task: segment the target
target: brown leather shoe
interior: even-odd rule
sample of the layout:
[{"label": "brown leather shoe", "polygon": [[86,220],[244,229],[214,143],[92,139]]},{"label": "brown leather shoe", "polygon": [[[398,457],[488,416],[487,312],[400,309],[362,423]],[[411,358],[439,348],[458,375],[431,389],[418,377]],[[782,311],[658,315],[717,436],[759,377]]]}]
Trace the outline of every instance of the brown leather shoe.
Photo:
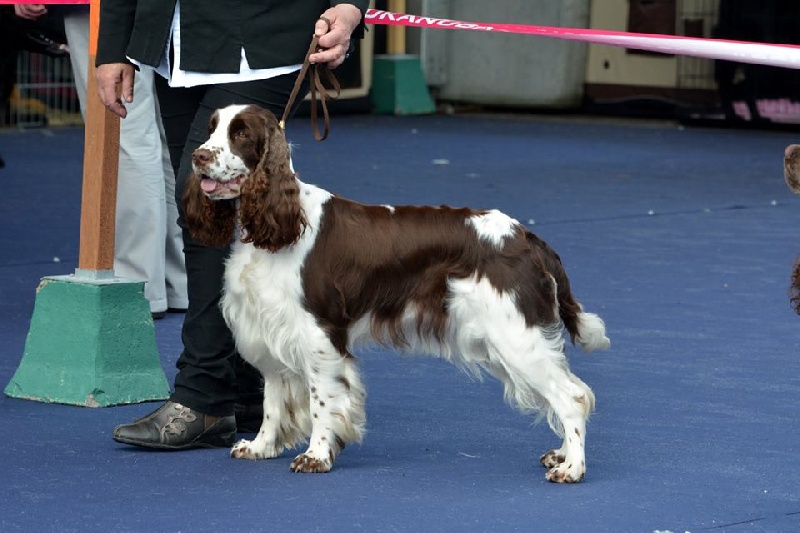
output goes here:
[{"label": "brown leather shoe", "polygon": [[114,430],[113,439],[118,442],[155,449],[178,450],[197,448],[230,447],[235,442],[236,432],[236,424],[234,415],[222,417],[206,415],[175,402],[167,401],[159,408],[150,414],[131,423],[119,425]]}]

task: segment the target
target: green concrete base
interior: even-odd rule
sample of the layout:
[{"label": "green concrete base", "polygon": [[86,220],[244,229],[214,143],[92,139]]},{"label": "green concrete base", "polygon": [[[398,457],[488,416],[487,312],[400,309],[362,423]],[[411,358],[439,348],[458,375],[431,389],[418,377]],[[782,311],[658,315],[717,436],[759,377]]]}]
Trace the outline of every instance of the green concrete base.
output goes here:
[{"label": "green concrete base", "polygon": [[394,114],[398,115],[421,114],[430,114],[436,112],[435,104],[430,95],[423,73],[419,57],[411,55],[375,55],[373,63],[373,76],[371,94],[374,111],[380,114]]},{"label": "green concrete base", "polygon": [[143,294],[143,283],[114,278],[102,280],[93,280],[70,276],[44,277],[37,289],[35,305],[22,361],[4,392],[11,397],[53,403],[98,407],[165,399],[169,396],[169,386],[159,359],[149,305]]}]

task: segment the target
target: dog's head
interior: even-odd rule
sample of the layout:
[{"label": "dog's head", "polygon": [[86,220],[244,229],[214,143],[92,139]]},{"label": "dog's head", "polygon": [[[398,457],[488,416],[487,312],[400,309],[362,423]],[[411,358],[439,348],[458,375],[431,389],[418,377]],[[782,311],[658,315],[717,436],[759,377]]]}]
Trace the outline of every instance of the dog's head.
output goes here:
[{"label": "dog's head", "polygon": [[232,199],[240,196],[245,182],[252,174],[260,170],[269,172],[271,170],[263,167],[269,163],[274,167],[281,165],[289,166],[288,144],[276,118],[271,112],[257,106],[234,105],[214,111],[209,123],[209,139],[193,152],[192,159],[193,172],[200,181],[201,190],[210,200],[223,200]]},{"label": "dog's head", "polygon": [[185,219],[192,235],[206,245],[223,246],[231,241],[235,227],[238,200],[238,213],[242,230],[241,242],[248,242],[259,248],[275,251],[297,241],[307,224],[299,200],[299,185],[290,163],[288,143],[276,117],[270,111],[254,105],[233,105],[214,112],[209,123],[209,139],[194,151],[192,158],[193,174],[188,178],[183,197]]}]

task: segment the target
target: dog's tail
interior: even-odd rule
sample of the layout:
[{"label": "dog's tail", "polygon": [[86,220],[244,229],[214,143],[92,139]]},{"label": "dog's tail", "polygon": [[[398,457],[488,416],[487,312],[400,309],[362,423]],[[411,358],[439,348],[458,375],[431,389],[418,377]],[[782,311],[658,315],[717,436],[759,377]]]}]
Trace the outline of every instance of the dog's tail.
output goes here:
[{"label": "dog's tail", "polygon": [[537,238],[533,237],[537,242],[538,247],[544,247],[545,268],[552,276],[555,283],[558,314],[573,343],[579,346],[586,352],[608,349],[610,345],[610,341],[606,334],[605,322],[596,314],[585,312],[582,306],[577,300],[571,290],[569,279],[557,253]]},{"label": "dog's tail", "polygon": [[604,350],[610,348],[611,343],[609,338],[606,335],[605,323],[598,315],[593,313],[581,312],[578,316],[578,335],[573,338],[575,343],[581,347],[584,351],[589,352],[597,350]]},{"label": "dog's tail", "polygon": [[594,313],[585,312],[581,304],[577,302],[570,289],[567,281],[565,290],[563,282],[557,285],[558,308],[561,319],[570,335],[573,343],[579,346],[586,352],[591,352],[597,350],[604,350],[610,348],[610,340],[606,334],[605,324],[601,317]]}]

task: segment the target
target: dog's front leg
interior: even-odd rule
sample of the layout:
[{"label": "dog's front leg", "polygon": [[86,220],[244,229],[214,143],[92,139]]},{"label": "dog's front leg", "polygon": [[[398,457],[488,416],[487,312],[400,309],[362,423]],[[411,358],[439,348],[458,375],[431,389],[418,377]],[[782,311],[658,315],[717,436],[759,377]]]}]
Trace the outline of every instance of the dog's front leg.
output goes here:
[{"label": "dog's front leg", "polygon": [[312,430],[308,450],[296,457],[290,468],[295,472],[309,473],[326,472],[330,470],[337,455],[347,444],[361,441],[364,432],[365,418],[364,406],[365,392],[352,356],[335,353],[318,358],[310,369],[308,384]]},{"label": "dog's front leg", "polygon": [[299,386],[290,379],[284,379],[277,370],[273,369],[264,373],[263,420],[257,436],[251,441],[243,439],[236,443],[231,451],[231,457],[242,459],[260,459],[277,457],[284,448],[290,448],[305,440],[308,429],[307,398],[303,386]]}]

